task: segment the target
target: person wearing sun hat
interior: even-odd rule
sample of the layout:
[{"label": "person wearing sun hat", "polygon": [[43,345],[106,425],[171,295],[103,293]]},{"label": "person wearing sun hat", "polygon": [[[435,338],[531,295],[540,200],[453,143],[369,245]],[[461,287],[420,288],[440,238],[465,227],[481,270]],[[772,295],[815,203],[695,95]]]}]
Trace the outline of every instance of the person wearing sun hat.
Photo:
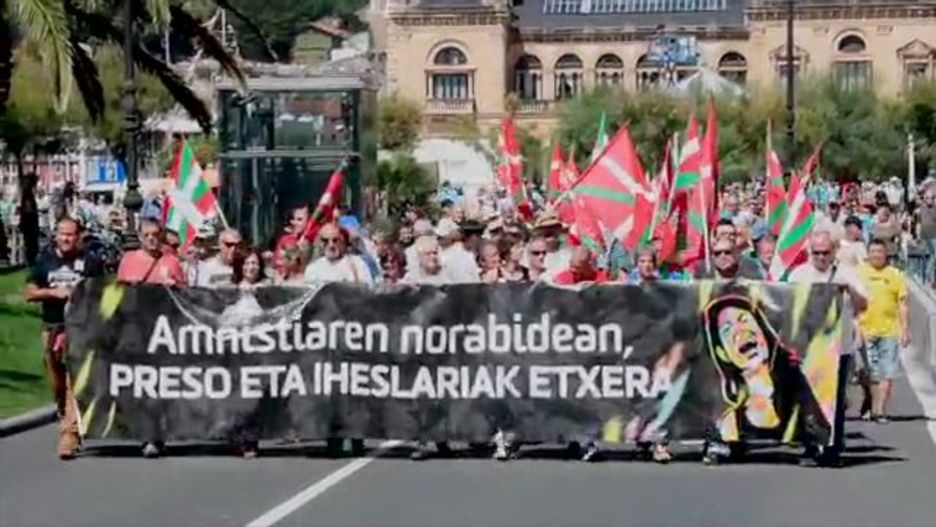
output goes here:
[{"label": "person wearing sun hat", "polygon": [[547,275],[551,276],[560,270],[566,268],[571,256],[571,250],[566,247],[562,247],[561,238],[565,231],[563,225],[554,212],[547,211],[537,219],[534,225],[534,230],[537,235],[541,236],[545,239],[547,246],[547,253],[545,262],[547,270]]}]

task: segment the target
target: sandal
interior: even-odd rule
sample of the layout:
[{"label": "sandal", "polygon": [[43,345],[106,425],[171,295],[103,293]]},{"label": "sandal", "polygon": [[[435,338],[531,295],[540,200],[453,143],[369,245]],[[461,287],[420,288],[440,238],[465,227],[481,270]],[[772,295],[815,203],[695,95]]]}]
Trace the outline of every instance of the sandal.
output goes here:
[{"label": "sandal", "polygon": [[653,447],[652,457],[655,462],[662,464],[667,464],[673,460],[673,456],[667,444],[655,444]]}]

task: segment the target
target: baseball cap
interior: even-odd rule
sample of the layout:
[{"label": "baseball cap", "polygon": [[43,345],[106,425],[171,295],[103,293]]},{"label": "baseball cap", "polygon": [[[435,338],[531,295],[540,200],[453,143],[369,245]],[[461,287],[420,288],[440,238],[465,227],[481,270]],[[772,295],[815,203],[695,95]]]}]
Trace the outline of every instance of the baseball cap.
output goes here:
[{"label": "baseball cap", "polygon": [[419,219],[414,222],[413,227],[414,233],[417,237],[421,236],[430,235],[434,234],[434,229],[431,222],[425,219]]},{"label": "baseball cap", "polygon": [[451,218],[442,218],[439,222],[435,230],[436,235],[441,238],[451,238],[455,236],[459,233],[459,227]]}]

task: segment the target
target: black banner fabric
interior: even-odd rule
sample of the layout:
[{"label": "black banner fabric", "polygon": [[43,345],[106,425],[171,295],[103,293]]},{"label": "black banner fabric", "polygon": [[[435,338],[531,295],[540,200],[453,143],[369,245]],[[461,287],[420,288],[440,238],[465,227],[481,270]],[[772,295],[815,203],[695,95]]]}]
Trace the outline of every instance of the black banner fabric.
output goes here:
[{"label": "black banner fabric", "polygon": [[305,438],[346,437],[484,441],[499,429],[513,433],[522,441],[558,441],[590,437],[610,442],[718,436],[729,442],[752,436],[831,443],[834,433],[839,356],[843,335],[842,297],[837,287],[701,282],[692,284],[598,285],[577,289],[535,285],[384,286],[370,289],[347,284],[246,289],[175,289],[153,286],[129,286],[100,280],[84,282],[74,294],[67,316],[70,370],[81,410],[81,426],[88,437],[178,440],[229,438],[241,434],[264,438],[301,437]]}]

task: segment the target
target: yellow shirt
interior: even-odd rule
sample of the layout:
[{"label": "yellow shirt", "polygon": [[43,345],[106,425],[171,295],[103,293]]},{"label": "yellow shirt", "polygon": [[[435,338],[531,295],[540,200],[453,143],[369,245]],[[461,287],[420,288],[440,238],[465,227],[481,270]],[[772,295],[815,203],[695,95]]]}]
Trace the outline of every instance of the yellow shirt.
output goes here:
[{"label": "yellow shirt", "polygon": [[899,308],[908,295],[906,281],[901,271],[891,266],[887,266],[879,270],[865,263],[859,266],[859,274],[868,291],[868,307],[860,316],[859,325],[865,337],[899,337],[901,332],[900,313]]}]

